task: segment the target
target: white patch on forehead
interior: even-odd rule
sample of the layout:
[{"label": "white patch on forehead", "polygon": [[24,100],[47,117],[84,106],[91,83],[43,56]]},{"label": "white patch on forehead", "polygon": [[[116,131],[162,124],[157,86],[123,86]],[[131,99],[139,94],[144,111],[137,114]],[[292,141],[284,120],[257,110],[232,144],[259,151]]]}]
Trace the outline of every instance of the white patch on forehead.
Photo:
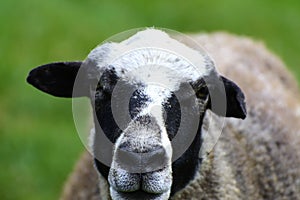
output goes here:
[{"label": "white patch on forehead", "polygon": [[137,33],[129,38],[119,43],[109,42],[95,48],[88,56],[87,61],[89,61],[96,66],[98,71],[100,74],[104,71],[113,67],[117,74],[117,76],[129,82],[134,83],[152,84],[153,82],[158,83],[163,85],[171,90],[177,89],[180,82],[187,81],[194,81],[201,77],[210,75],[210,74],[215,72],[214,64],[209,57],[205,53],[195,50],[172,38],[166,33],[162,31],[154,29],[147,29]]},{"label": "white patch on forehead", "polygon": [[[187,74],[189,68],[193,68],[193,65],[184,59],[173,53],[161,49],[146,48],[140,49],[133,50],[119,57],[114,61],[113,60],[112,65],[116,70],[121,69],[123,70],[124,74],[121,75],[126,81],[136,83],[142,83],[148,85],[159,85],[167,88],[170,90],[174,90],[179,83],[183,81],[189,81],[196,77],[195,74],[197,74],[197,70],[194,66],[193,74]],[[120,74],[119,72],[116,73]]]}]

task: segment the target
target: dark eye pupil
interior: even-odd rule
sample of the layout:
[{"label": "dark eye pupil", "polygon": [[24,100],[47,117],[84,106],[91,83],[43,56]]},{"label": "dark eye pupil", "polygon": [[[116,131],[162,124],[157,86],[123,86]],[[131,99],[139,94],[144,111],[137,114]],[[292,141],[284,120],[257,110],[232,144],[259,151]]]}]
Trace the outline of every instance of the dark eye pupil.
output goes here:
[{"label": "dark eye pupil", "polygon": [[197,97],[200,98],[206,98],[206,97],[208,94],[208,88],[205,86],[201,87],[197,92]]}]

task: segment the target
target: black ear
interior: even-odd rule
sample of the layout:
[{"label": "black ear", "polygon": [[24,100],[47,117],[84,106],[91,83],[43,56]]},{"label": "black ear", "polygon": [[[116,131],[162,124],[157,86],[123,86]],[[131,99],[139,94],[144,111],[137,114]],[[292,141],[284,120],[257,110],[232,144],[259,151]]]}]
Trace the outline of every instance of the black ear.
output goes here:
[{"label": "black ear", "polygon": [[[212,111],[219,115],[225,116],[224,113],[226,113],[225,115],[227,117],[231,117],[245,119],[245,118],[247,114],[245,101],[245,97],[241,89],[232,81],[222,76],[221,75],[221,79],[224,85],[225,93],[224,98],[226,94],[226,111],[222,112],[222,109],[218,109],[218,106],[216,106],[216,109],[212,109]],[[224,89],[218,89],[213,91],[217,94],[215,96],[222,96],[222,95],[217,93],[221,93],[221,90],[224,90]],[[211,102],[209,102],[209,107],[211,110]]]},{"label": "black ear", "polygon": [[[72,97],[73,92],[73,88],[76,78],[78,72],[82,63],[83,62],[59,62],[55,63],[52,63],[40,66],[32,70],[29,74],[26,81],[38,89],[46,93],[59,97],[68,97],[68,98]],[[77,97],[82,96],[87,96],[88,89],[84,90],[84,88],[81,90],[83,91],[76,94]],[[81,84],[86,84],[85,82]]]}]

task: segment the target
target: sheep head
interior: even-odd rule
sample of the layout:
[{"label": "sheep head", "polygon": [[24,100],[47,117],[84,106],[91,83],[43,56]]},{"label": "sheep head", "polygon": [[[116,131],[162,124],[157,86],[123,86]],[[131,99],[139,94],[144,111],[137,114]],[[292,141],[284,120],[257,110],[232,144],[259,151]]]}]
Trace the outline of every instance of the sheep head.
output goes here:
[{"label": "sheep head", "polygon": [[46,64],[32,70],[26,80],[38,89],[55,96],[68,98],[85,96],[90,98],[94,116],[95,132],[93,136],[93,154],[96,168],[109,182],[111,199],[167,199],[186,185],[192,180],[200,163],[199,152],[202,143],[201,136],[201,127],[203,118],[208,108],[220,116],[242,118],[246,117],[246,111],[243,93],[236,84],[217,73],[213,62],[205,52],[195,50],[172,38],[164,32],[156,29],[147,29],[141,31],[121,42],[107,42],[95,48],[83,62],[62,62]]}]

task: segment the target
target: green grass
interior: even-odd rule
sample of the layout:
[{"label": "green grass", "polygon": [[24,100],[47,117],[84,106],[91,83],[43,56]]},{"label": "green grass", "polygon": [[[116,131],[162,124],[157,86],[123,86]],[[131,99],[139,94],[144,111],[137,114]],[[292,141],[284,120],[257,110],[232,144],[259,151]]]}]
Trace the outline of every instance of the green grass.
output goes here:
[{"label": "green grass", "polygon": [[84,1],[58,0],[47,1],[33,0],[0,0],[0,167],[0,199],[8,200],[27,199],[57,199],[61,190],[63,183],[80,153],[84,149],[76,132],[72,118],[71,100],[55,98],[37,91],[25,82],[28,71],[35,66],[54,61],[67,60],[82,60],[92,48],[108,37],[119,32],[136,27],[152,26],[169,28],[184,32],[207,32],[222,30],[252,37],[265,42],[270,49],[281,57],[296,77],[300,80],[300,61],[299,57],[300,47],[300,4],[298,0],[289,0],[285,1],[275,0],[249,0],[241,1],[237,0],[185,1],[178,0],[168,1],[154,0],[150,1],[132,0],[88,0]]}]

